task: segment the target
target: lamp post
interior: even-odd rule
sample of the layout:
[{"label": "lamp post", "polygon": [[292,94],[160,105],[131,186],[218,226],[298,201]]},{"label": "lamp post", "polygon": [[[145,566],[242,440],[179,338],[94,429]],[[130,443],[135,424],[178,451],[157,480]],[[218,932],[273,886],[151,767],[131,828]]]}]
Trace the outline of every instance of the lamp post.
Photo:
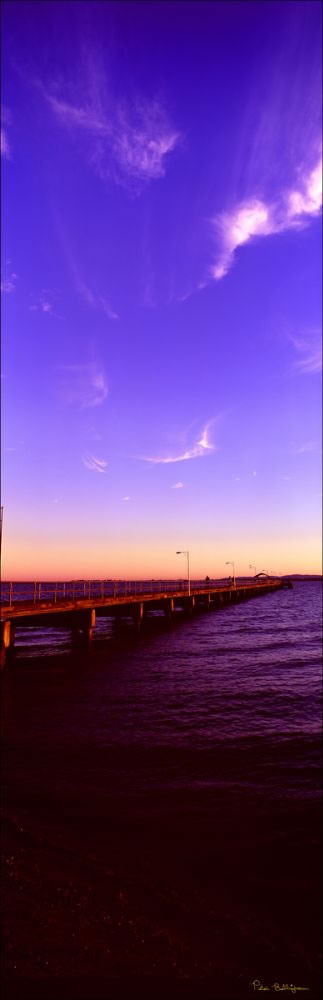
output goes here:
[{"label": "lamp post", "polygon": [[229,565],[231,565],[233,569],[233,587],[235,587],[235,568],[234,561],[228,561],[224,564]]},{"label": "lamp post", "polygon": [[255,573],[255,577],[257,573],[257,571],[256,567],[250,564],[249,563],[249,568],[252,569],[254,569]]},{"label": "lamp post", "polygon": [[188,594],[190,597],[190,576],[189,557],[189,551],[187,550],[180,550],[175,552],[177,553],[175,554],[182,554],[186,556],[187,558],[187,563],[188,581]]}]

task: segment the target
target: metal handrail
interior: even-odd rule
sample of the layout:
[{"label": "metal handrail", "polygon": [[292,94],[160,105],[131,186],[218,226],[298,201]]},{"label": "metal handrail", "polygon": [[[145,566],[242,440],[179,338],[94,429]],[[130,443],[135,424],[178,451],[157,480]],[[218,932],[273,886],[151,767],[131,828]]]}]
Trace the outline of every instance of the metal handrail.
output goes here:
[{"label": "metal handrail", "polygon": [[[101,599],[101,600],[152,595],[156,596],[164,593],[181,592],[184,596],[187,592],[187,580],[182,579],[169,581],[162,580],[136,581],[105,580],[84,580],[65,582],[48,583],[39,581],[23,583],[13,581],[7,582],[1,582],[1,603],[11,606],[23,602],[36,604],[49,602],[54,603],[75,602]],[[208,592],[218,589],[232,589],[232,584],[210,579],[208,582],[195,580],[191,581],[191,593],[197,590]],[[251,579],[242,579],[240,583],[236,579],[236,585],[257,588],[277,584],[281,578],[272,577],[260,580]]]}]

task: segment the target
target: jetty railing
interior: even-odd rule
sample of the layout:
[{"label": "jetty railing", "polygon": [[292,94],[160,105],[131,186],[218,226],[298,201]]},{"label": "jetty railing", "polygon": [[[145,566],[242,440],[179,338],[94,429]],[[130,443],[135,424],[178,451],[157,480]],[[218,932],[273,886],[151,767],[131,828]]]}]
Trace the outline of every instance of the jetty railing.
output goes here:
[{"label": "jetty railing", "polygon": [[[188,580],[182,578],[177,580],[158,579],[144,580],[77,580],[58,582],[44,582],[40,581],[26,582],[1,582],[1,604],[10,607],[15,604],[24,602],[35,604],[48,601],[51,603],[98,599],[125,597],[139,597],[145,595],[169,594],[176,593],[188,594]],[[240,584],[247,583],[261,586],[261,581],[248,578],[236,578],[235,582],[226,580],[211,579],[190,581],[190,588],[191,592],[204,590],[209,591],[217,588],[230,587],[235,588]],[[274,578],[268,578],[272,583]]]}]

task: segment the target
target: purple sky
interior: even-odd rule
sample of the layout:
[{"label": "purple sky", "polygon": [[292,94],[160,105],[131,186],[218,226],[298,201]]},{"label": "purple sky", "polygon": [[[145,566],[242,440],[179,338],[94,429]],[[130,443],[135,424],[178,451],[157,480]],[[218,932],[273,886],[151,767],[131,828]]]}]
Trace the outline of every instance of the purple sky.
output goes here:
[{"label": "purple sky", "polygon": [[249,572],[249,564],[277,572],[320,572],[321,472],[320,410],[321,404],[321,5],[317,2],[119,2],[18,2],[2,3],[2,337],[4,577],[33,578],[184,576],[185,562],[175,549],[190,549],[192,576],[226,574],[225,560],[234,559],[237,574]]}]

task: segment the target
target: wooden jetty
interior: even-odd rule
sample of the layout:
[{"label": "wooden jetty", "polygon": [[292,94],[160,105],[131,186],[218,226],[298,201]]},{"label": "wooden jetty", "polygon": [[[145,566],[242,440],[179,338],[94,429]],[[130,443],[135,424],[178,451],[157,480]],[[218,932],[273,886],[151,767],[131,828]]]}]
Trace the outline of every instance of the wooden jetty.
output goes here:
[{"label": "wooden jetty", "polygon": [[160,611],[167,622],[180,621],[182,617],[220,608],[226,605],[261,596],[290,585],[287,580],[261,577],[249,582],[232,582],[228,585],[217,584],[212,581],[203,583],[192,581],[188,587],[187,581],[152,581],[148,584],[143,582],[79,581],[68,584],[33,584],[33,598],[25,600],[26,584],[1,584],[4,595],[1,611],[1,661],[3,666],[8,654],[13,651],[16,627],[20,626],[36,628],[53,627],[70,629],[75,637],[92,639],[97,617],[131,618],[137,631],[142,626],[149,612]]}]

